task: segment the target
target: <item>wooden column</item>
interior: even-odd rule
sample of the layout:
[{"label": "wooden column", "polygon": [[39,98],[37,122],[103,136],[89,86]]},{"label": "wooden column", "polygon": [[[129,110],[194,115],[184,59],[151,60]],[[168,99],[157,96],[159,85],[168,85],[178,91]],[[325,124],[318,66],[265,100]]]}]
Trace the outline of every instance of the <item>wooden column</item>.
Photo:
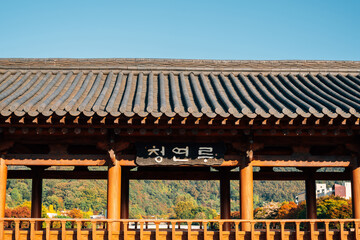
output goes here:
[{"label": "wooden column", "polygon": [[121,194],[121,218],[124,219],[129,219],[129,174],[130,168],[128,167],[122,167],[122,172],[121,189],[122,193]]},{"label": "wooden column", "polygon": [[[120,219],[121,207],[121,167],[118,161],[116,160],[115,159],[109,167],[108,172],[108,203],[107,210],[108,208],[107,217],[109,219]],[[120,225],[121,224],[115,223],[112,230],[119,231],[120,229]]]},{"label": "wooden column", "polygon": [[0,158],[0,218],[4,218],[5,216],[5,212],[6,194],[7,174],[7,166],[4,159]]},{"label": "wooden column", "polygon": [[[243,163],[241,167],[240,168],[240,205],[241,219],[248,220],[253,220],[253,166],[248,163]],[[244,223],[246,224],[242,224],[242,230],[245,231],[250,231],[252,226],[248,223]]]},{"label": "wooden column", "polygon": [[316,171],[316,169],[309,169],[307,170],[306,171],[307,177],[305,181],[306,187],[306,198],[307,218],[309,219],[315,219],[317,218],[316,199],[316,181],[314,175]]},{"label": "wooden column", "polygon": [[356,219],[360,219],[360,167],[359,160],[357,160],[352,170],[352,192],[353,210],[353,217]]},{"label": "wooden column", "polygon": [[[220,203],[221,207],[220,212],[221,219],[230,219],[231,217],[231,211],[230,190],[230,169],[225,168],[221,168],[220,171],[221,176],[220,181]],[[226,231],[230,231],[230,223],[225,223],[223,226],[223,230]]]},{"label": "wooden column", "polygon": [[[41,218],[42,206],[42,185],[43,181],[42,176],[42,170],[44,169],[35,167],[31,169],[33,173],[32,183],[32,187],[31,206],[31,218]],[[41,224],[40,222],[36,222],[35,227],[35,229],[40,230],[41,228]]]}]

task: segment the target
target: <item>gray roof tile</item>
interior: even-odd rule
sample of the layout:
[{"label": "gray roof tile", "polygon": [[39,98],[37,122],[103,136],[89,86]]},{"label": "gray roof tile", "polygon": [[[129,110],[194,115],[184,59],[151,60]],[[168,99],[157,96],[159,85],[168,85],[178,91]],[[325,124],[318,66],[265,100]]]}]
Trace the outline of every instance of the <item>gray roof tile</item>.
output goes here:
[{"label": "gray roof tile", "polygon": [[[81,115],[118,116],[123,115],[127,117],[138,116],[196,117],[207,116],[211,118],[218,116],[224,118],[230,117],[239,118],[245,117],[280,118],[314,117],[319,118],[326,116],[335,118],[339,116],[343,118],[360,117],[360,62],[330,62],[327,66],[324,62],[308,61],[281,62],[262,61],[238,61],[238,68],[235,61],[208,61],[209,67],[204,60],[194,61],[166,60],[124,60],[125,65],[113,60],[114,65],[109,66],[110,60],[103,60],[106,64],[101,66],[101,60],[91,60],[87,62],[83,60],[73,60],[74,66],[70,65],[71,60],[67,59],[54,61],[50,60],[8,60],[6,65],[4,59],[0,59],[0,114],[4,116],[23,116],[27,114],[31,116],[69,115],[76,116]],[[244,66],[248,69],[241,70]]]}]

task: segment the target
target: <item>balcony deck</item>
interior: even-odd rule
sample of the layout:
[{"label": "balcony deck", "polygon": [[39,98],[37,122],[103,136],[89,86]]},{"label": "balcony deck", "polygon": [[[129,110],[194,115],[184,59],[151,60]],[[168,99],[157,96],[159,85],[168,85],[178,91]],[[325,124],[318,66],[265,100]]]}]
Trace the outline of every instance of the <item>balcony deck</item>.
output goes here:
[{"label": "balcony deck", "polygon": [[345,239],[349,240],[356,239],[360,239],[360,231],[359,233],[360,220],[348,219],[328,219],[306,220],[301,219],[287,220],[253,220],[251,221],[241,220],[155,220],[134,219],[128,220],[92,219],[37,219],[21,218],[13,219],[6,218],[0,220],[0,239],[7,240],[113,240],[125,239],[123,240],[189,240],[263,240],[301,240],[305,239],[318,240],[322,239],[326,240]]}]

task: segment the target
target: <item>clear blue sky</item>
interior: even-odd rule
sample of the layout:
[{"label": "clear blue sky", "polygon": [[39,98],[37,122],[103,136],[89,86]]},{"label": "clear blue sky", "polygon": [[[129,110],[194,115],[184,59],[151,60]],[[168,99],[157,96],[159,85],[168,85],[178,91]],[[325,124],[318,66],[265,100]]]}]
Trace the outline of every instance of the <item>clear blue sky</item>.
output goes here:
[{"label": "clear blue sky", "polygon": [[271,59],[360,60],[360,0],[312,0],[294,1],[290,0],[222,1],[173,1],[169,0],[159,1],[99,1],[53,1],[3,0],[0,4],[0,57],[33,57],[106,58],[174,58],[209,59],[242,59],[266,60]]}]

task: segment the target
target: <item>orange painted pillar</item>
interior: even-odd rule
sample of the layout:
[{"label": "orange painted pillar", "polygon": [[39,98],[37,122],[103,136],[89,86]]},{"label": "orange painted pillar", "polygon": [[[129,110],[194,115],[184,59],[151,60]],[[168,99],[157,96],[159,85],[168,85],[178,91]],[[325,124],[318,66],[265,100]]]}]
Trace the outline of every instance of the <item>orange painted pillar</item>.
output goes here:
[{"label": "orange painted pillar", "polygon": [[[110,219],[120,219],[121,217],[121,167],[118,161],[116,160],[109,166],[108,173],[108,197],[107,214],[107,218]],[[115,223],[113,226],[113,230],[118,231],[120,230],[120,224]]]},{"label": "orange painted pillar", "polygon": [[[231,208],[230,203],[231,205],[230,196],[230,186],[229,169],[223,168],[219,170],[221,175],[220,182],[220,206],[221,204],[220,215],[221,219],[230,219],[231,217]],[[230,231],[230,223],[224,223],[223,228],[224,231]]]},{"label": "orange painted pillar", "polygon": [[[42,206],[42,186],[43,180],[41,174],[42,170],[35,167],[35,168],[32,169],[33,173],[32,184],[32,188],[31,207],[31,218],[41,218]],[[38,230],[42,229],[41,228],[41,222],[36,222],[35,227]]]},{"label": "orange painted pillar", "polygon": [[306,188],[306,198],[307,218],[309,219],[316,219],[317,217],[316,197],[316,181],[314,177],[314,174],[316,170],[312,169],[311,168],[308,172],[307,170],[307,177],[305,182]]},{"label": "orange painted pillar", "polygon": [[7,166],[4,159],[0,158],[0,218],[4,218],[5,216],[5,212],[6,194],[7,174]]},{"label": "orange painted pillar", "polygon": [[353,209],[353,217],[356,219],[360,219],[360,165],[358,162],[360,160],[357,160],[357,164],[356,162],[354,168],[353,166],[352,175],[352,191]]},{"label": "orange painted pillar", "polygon": [[[240,168],[240,207],[241,219],[246,220],[253,220],[253,168],[251,164],[247,163],[243,163],[241,167]],[[245,231],[250,231],[252,226],[248,223],[244,223],[243,225],[242,223],[242,230]]]}]

